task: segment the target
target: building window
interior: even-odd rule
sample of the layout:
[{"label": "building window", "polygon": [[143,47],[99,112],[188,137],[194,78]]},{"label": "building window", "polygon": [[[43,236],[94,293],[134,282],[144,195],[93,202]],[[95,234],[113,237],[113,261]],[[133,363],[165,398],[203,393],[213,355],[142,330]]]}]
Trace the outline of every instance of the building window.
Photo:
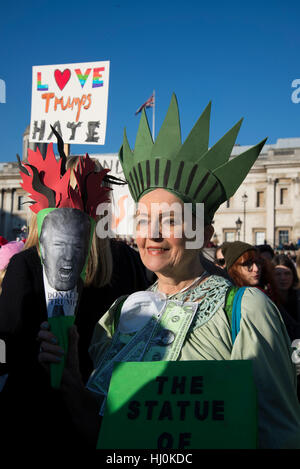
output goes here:
[{"label": "building window", "polygon": [[287,230],[279,230],[279,245],[282,245],[289,244],[289,231]]},{"label": "building window", "polygon": [[257,192],[256,201],[256,207],[264,207],[265,205],[265,192],[263,191],[259,191]]},{"label": "building window", "polygon": [[24,196],[18,196],[18,211],[23,211],[24,209],[23,202],[24,204]]},{"label": "building window", "polygon": [[230,208],[231,199],[228,199],[226,202],[226,208]]},{"label": "building window", "polygon": [[287,204],[288,189],[286,188],[280,188],[280,205],[284,205]]},{"label": "building window", "polygon": [[226,231],[224,234],[225,241],[227,242],[231,242],[235,241],[235,231]]},{"label": "building window", "polygon": [[256,231],[255,234],[255,245],[260,245],[264,244],[265,240],[265,231]]}]

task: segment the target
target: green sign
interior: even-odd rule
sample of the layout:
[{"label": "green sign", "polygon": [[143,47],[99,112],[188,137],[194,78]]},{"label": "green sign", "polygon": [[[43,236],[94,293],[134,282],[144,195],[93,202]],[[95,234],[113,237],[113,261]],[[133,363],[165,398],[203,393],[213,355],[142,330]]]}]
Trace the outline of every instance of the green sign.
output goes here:
[{"label": "green sign", "polygon": [[116,364],[112,377],[97,447],[104,449],[222,449],[226,448],[237,449],[247,449],[256,448],[257,436],[257,415],[256,392],[253,378],[251,361],[235,360],[237,361],[192,361],[170,362],[132,362]]}]

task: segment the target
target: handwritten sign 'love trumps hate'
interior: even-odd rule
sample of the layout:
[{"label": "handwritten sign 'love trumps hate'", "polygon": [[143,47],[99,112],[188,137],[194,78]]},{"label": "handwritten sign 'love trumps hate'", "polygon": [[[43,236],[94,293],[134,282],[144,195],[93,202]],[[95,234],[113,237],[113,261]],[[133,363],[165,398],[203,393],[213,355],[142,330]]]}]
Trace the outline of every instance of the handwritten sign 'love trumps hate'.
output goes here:
[{"label": "handwritten sign 'love trumps hate'", "polygon": [[32,74],[32,102],[31,111],[30,142],[57,142],[51,129],[50,124],[61,134],[65,143],[90,144],[105,144],[109,80],[109,61],[94,62],[44,66],[34,66]]}]

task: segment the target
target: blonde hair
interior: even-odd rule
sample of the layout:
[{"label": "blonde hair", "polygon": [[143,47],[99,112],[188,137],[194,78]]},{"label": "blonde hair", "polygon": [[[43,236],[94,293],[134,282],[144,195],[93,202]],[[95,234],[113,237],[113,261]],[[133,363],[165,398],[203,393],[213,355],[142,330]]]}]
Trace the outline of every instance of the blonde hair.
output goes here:
[{"label": "blonde hair", "polygon": [[28,233],[24,247],[24,249],[28,249],[34,246],[36,246],[39,252],[38,234],[37,221],[36,214],[33,212],[30,213],[30,218],[28,224]]},{"label": "blonde hair", "polygon": [[[113,265],[113,261],[109,238],[102,239],[98,238],[95,231],[94,231],[87,265],[85,283],[86,286],[94,286],[99,288],[110,283],[112,275]],[[39,247],[38,231],[37,222],[37,216],[32,212],[29,224],[29,233],[25,244],[24,249],[28,249],[35,246],[40,256]],[[67,162],[67,168],[71,168],[70,183],[72,187],[76,187],[76,179],[74,174],[74,170],[81,156],[76,156],[74,157],[68,157]],[[97,170],[100,171],[103,169],[101,165],[97,160],[93,159],[96,164]]]},{"label": "blonde hair", "polygon": [[2,292],[2,285],[4,277],[6,273],[7,268],[0,270],[0,296]]}]

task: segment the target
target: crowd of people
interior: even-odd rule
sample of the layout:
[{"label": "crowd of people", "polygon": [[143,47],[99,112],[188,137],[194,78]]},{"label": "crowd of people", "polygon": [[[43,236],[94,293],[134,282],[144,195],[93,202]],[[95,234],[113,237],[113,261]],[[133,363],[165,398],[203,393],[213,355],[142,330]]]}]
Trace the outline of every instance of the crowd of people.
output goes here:
[{"label": "crowd of people", "polygon": [[228,274],[228,278],[236,285],[240,287],[245,286],[250,286],[258,288],[266,294],[277,306],[282,316],[290,338],[292,342],[300,337],[300,282],[299,271],[297,266],[300,262],[300,251],[296,255],[294,262],[289,255],[276,253],[269,244],[265,244],[256,246],[238,241],[233,242],[225,242],[215,250],[215,264],[224,269]]},{"label": "crowd of people", "polygon": [[[54,175],[36,151],[29,154],[29,164],[20,165],[23,183],[35,202],[31,207],[33,212],[25,245],[3,265],[5,271],[0,298],[0,339],[6,341],[7,362],[0,370],[7,378],[0,395],[1,426],[6,430],[2,444],[45,446],[53,443],[57,449],[96,448],[114,362],[193,361],[248,360],[252,362],[258,409],[257,448],[300,448],[300,407],[297,395],[296,367],[292,360],[291,342],[299,337],[298,282],[297,268],[288,257],[273,255],[272,250],[240,242],[226,243],[216,250],[215,264],[203,255],[203,247],[209,246],[213,233],[212,219],[218,207],[235,193],[259,155],[265,140],[230,160],[239,125],[235,126],[214,146],[208,147],[210,108],[209,104],[182,145],[177,101],[174,95],[157,139],[153,143],[145,111],[142,115],[134,151],[130,147],[125,134],[119,157],[130,192],[137,205],[136,220],[136,250],[123,241],[98,237],[93,229],[98,204],[107,199],[107,194],[116,181],[87,157],[66,160],[64,153],[60,151],[59,171]],[[45,287],[52,297],[77,292],[75,322],[68,330],[68,344],[64,347],[52,329]],[[231,303],[241,289],[240,320],[233,326]],[[64,361],[61,383],[56,387],[51,386],[50,371]],[[203,246],[193,242],[187,230],[192,227],[203,231]],[[204,204],[204,225],[198,226],[197,203]],[[81,274],[71,285],[70,281],[75,270]],[[190,204],[192,217],[186,217],[186,203]],[[177,206],[178,214],[164,209]],[[57,317],[63,314],[63,308],[56,308]],[[116,432],[126,432],[127,428],[114,428]],[[46,157],[53,158],[50,147]],[[58,137],[58,149],[64,148]],[[60,288],[55,283],[56,277],[60,280]]]},{"label": "crowd of people", "polygon": [[[279,253],[273,250],[271,246],[267,244],[253,246],[247,243],[236,241],[234,242],[225,242],[215,250],[215,264],[225,270],[230,280],[237,286],[241,287],[251,286],[259,289],[269,296],[278,308],[284,323],[290,339],[292,343],[300,338],[300,271],[298,265],[300,265],[300,250],[296,255],[294,261],[289,254]],[[297,394],[300,403],[300,367],[296,365],[297,371]]]}]

